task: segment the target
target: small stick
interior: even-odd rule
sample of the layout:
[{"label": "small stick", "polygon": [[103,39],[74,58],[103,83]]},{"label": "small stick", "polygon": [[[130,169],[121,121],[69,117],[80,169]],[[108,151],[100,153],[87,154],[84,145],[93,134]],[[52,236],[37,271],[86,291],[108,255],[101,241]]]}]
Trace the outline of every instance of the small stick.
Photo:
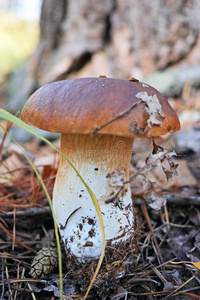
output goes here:
[{"label": "small stick", "polygon": [[[197,196],[185,197],[177,195],[178,196],[174,195],[167,194],[166,196],[167,200],[167,205],[187,206],[189,206],[193,205],[199,207],[200,205],[200,196]],[[133,196],[133,203],[134,205],[138,205],[145,204],[145,200],[141,198],[134,198]],[[133,195],[134,197],[134,194]]]},{"label": "small stick", "polygon": [[15,244],[16,234],[16,207],[14,207],[14,212],[13,210],[14,214],[13,227],[13,240],[12,247],[12,251],[14,251]]},{"label": "small stick", "polygon": [[123,185],[116,194],[115,194],[111,197],[106,200],[105,201],[106,204],[110,203],[116,200],[119,194],[122,190],[124,187]]},{"label": "small stick", "polygon": [[154,233],[151,223],[148,213],[147,209],[145,204],[142,204],[141,206],[143,214],[144,214],[147,224],[152,235],[155,245],[157,251],[160,259],[161,263],[163,263],[163,259],[161,254],[160,249],[155,236]]},{"label": "small stick", "polygon": [[1,258],[2,264],[2,288],[1,299],[3,299],[5,287],[4,282],[4,260],[5,259]]},{"label": "small stick", "polygon": [[126,115],[136,106],[142,102],[142,100],[141,100],[137,102],[132,104],[132,106],[126,110],[119,114],[109,121],[104,124],[100,126],[95,128],[92,132],[91,134],[93,134],[97,132],[98,131],[99,131],[108,125],[113,122],[117,119],[122,117]]},{"label": "small stick", "polygon": [[69,216],[66,221],[64,227],[63,225],[61,229],[65,229],[69,220],[81,207],[79,207],[73,211]]},{"label": "small stick", "polygon": [[[15,242],[23,247],[36,254],[38,254],[36,253],[38,252],[33,249],[29,247],[25,244],[20,241],[21,240],[15,239]],[[12,240],[13,236],[9,231],[9,230],[6,229],[4,225],[3,227],[3,224],[0,223],[0,228],[2,228],[5,233],[6,233]]]},{"label": "small stick", "polygon": [[154,272],[159,278],[163,283],[166,283],[167,281],[157,268],[152,265],[151,268]]},{"label": "small stick", "polygon": [[[17,299],[18,289],[22,288],[21,287],[19,283],[19,286],[17,283],[17,287],[14,293],[14,300],[16,300]],[[17,270],[17,279],[19,279],[19,265],[18,263]],[[24,267],[23,269],[25,269]]]},{"label": "small stick", "polygon": [[170,229],[169,218],[167,207],[166,203],[164,206],[164,211],[166,220],[167,228]]},{"label": "small stick", "polygon": [[171,291],[172,292],[163,299],[165,300],[172,298],[171,297],[176,295],[176,293],[190,282],[195,278],[195,275],[194,275],[185,282],[176,288],[175,290]]},{"label": "small stick", "polygon": [[6,277],[9,293],[9,299],[12,300],[13,300],[11,287],[10,283],[8,269],[6,265],[5,269],[6,273]]}]

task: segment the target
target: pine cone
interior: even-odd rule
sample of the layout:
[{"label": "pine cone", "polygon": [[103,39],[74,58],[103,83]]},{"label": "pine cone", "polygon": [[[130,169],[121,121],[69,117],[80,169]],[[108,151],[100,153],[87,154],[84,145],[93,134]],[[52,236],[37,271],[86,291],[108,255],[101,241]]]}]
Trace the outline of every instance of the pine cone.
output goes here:
[{"label": "pine cone", "polygon": [[34,258],[31,266],[31,270],[29,274],[35,279],[42,278],[54,271],[57,268],[58,264],[58,257],[57,248],[55,247],[43,247]]}]

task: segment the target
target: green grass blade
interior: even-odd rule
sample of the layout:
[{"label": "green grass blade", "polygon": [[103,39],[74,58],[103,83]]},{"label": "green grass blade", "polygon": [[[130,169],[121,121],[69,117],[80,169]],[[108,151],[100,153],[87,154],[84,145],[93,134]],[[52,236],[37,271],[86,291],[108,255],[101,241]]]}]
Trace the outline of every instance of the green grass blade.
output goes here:
[{"label": "green grass blade", "polygon": [[[61,151],[45,138],[36,131],[36,130],[25,123],[20,119],[11,114],[3,109],[0,108],[0,118],[1,118],[10,122],[24,129],[28,132],[36,136],[42,140],[49,145],[63,156],[68,162],[77,174],[85,186],[92,200],[96,210],[100,223],[102,235],[102,250],[96,270],[94,275],[91,281],[88,289],[84,298],[85,300],[87,296],[95,279],[97,275],[103,260],[105,249],[105,234],[104,229],[103,220],[100,208],[97,200],[96,197],[81,175],[75,167],[71,162]],[[53,213],[53,209],[51,205],[51,207]]]}]

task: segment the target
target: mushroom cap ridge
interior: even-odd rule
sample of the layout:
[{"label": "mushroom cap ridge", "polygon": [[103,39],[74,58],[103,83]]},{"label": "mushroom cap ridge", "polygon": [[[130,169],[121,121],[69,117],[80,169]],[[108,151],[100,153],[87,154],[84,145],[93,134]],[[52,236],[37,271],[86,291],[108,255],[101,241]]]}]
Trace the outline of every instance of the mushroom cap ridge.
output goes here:
[{"label": "mushroom cap ridge", "polygon": [[[145,136],[156,136],[180,129],[180,123],[176,114],[164,96],[152,87],[141,82],[109,78],[91,78],[87,78],[71,79],[54,82],[43,86],[31,95],[24,107],[22,111],[21,118],[26,123],[47,131],[58,132],[64,134],[91,134],[95,129],[110,121],[121,113],[128,112],[97,132],[100,134],[105,134],[132,137],[136,135]],[[140,100],[137,95],[142,92],[149,96],[156,96],[161,106],[161,112],[164,117],[161,125],[151,124],[151,130],[146,130],[149,114],[147,111],[146,103]],[[133,123],[136,130],[130,130]],[[131,109],[130,108],[135,103],[139,103]]]}]

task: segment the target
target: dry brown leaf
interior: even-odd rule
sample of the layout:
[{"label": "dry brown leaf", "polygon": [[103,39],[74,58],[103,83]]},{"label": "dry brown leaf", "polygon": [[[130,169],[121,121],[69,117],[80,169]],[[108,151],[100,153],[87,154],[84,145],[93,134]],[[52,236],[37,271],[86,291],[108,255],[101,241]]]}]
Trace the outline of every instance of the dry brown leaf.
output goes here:
[{"label": "dry brown leaf", "polygon": [[2,155],[1,154],[0,161],[0,183],[5,183],[9,185],[10,183],[12,186],[11,180],[13,177],[18,178],[20,177],[21,172],[20,167],[21,169],[24,165],[20,158],[20,156],[19,154],[12,151],[9,151],[9,148],[8,151]]},{"label": "dry brown leaf", "polygon": [[[157,169],[161,170],[165,178],[165,182],[171,180],[174,175],[178,176],[177,170],[178,164],[175,164],[172,157],[177,153],[174,151],[169,152],[162,147],[156,144],[153,139],[153,147],[152,151],[146,159],[146,163],[144,167],[138,171],[138,174],[134,175],[132,179],[131,185],[133,193],[135,188],[136,193],[142,195],[148,204],[152,209],[159,210],[166,204],[166,196],[158,193],[157,185],[156,184],[154,178],[148,176],[152,170]],[[168,162],[168,168],[162,164]],[[154,168],[159,167],[161,168]]]},{"label": "dry brown leaf", "polygon": [[178,176],[172,178],[171,181],[167,181],[166,176],[167,175],[163,172],[163,168],[155,168],[151,170],[152,171],[148,173],[148,178],[152,181],[156,182],[157,185],[163,189],[168,189],[172,187],[176,187],[191,186],[197,186],[197,181],[191,172],[186,161],[184,160],[179,160],[178,175]]},{"label": "dry brown leaf", "polygon": [[[166,203],[166,196],[164,195],[159,194],[156,190],[156,184],[150,181],[145,175],[141,174],[137,174],[137,176],[135,176],[135,180],[131,183],[132,190],[135,195],[136,192],[136,196],[138,196],[138,195],[144,198],[149,206],[153,209],[156,210],[160,210],[162,206],[164,206]],[[135,192],[134,189],[134,187],[135,188]],[[134,186],[135,183],[135,187]]]}]

